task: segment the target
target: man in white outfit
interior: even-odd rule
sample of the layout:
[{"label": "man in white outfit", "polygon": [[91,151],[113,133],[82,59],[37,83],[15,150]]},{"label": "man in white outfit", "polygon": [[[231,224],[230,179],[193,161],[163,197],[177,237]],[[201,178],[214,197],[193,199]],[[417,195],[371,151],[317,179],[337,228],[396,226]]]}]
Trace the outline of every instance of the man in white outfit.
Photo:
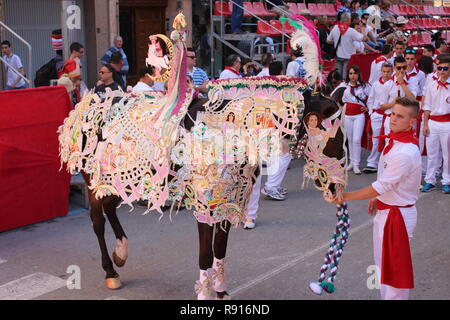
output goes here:
[{"label": "man in white outfit", "polygon": [[439,55],[439,63],[437,69],[439,74],[439,78],[431,82],[426,89],[424,105],[423,107],[424,113],[424,117],[423,132],[426,137],[427,155],[427,170],[425,178],[426,183],[420,191],[427,192],[435,188],[436,180],[436,172],[441,166],[439,152],[442,151],[443,164],[442,181],[442,191],[447,194],[450,194],[450,169],[449,154],[450,150],[449,146],[450,140],[450,83],[449,79],[450,75],[450,55]]},{"label": "man in white outfit", "polygon": [[377,82],[382,75],[381,73],[382,73],[381,69],[383,64],[387,62],[390,62],[391,56],[392,58],[393,52],[392,45],[391,45],[386,44],[383,48],[382,55],[372,61],[371,65],[369,83],[372,85]]},{"label": "man in white outfit", "polygon": [[419,187],[421,180],[421,158],[418,146],[418,141],[415,136],[413,128],[416,122],[420,107],[418,101],[404,97],[396,99],[391,115],[389,141],[383,151],[378,166],[377,180],[367,187],[356,191],[344,193],[341,199],[336,199],[336,204],[351,200],[363,200],[370,199],[368,206],[368,213],[374,217],[373,231],[374,251],[374,257],[376,265],[381,272],[381,299],[386,300],[407,300],[409,296],[409,290],[414,288],[414,281],[412,263],[409,242],[413,235],[417,220],[417,211],[415,204],[419,195]]},{"label": "man in white outfit", "polygon": [[241,59],[238,55],[234,54],[232,54],[226,58],[224,70],[220,73],[219,79],[227,79],[240,78],[242,77],[240,72],[241,66]]}]

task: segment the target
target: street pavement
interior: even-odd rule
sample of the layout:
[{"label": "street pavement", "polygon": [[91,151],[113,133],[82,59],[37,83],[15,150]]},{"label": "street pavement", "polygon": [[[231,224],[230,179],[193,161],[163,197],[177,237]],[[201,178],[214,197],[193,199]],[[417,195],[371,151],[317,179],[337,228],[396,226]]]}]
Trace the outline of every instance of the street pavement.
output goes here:
[{"label": "street pavement", "polygon": [[[94,300],[117,299],[195,299],[194,284],[198,277],[198,237],[196,221],[192,214],[185,210],[171,216],[153,213],[143,216],[144,208],[136,208],[131,213],[126,205],[118,209],[118,214],[129,240],[129,258],[123,268],[116,268],[124,285],[120,290],[112,291],[104,286],[104,272],[101,266],[100,251],[87,212],[81,213],[73,202],[70,209],[76,214],[31,225],[0,233],[0,299],[63,299],[72,300],[85,299]],[[245,230],[240,227],[231,229],[227,253],[228,264],[227,269],[229,291],[233,299],[261,300],[266,299],[312,299],[319,300],[342,299],[354,300],[365,299],[379,299],[379,291],[373,284],[372,229],[372,219],[367,213],[367,201],[356,201],[348,204],[351,218],[350,238],[340,262],[334,294],[313,295],[308,286],[309,282],[316,281],[336,222],[336,208],[322,199],[321,193],[310,185],[301,190],[303,161],[295,159],[287,173],[284,185],[290,190],[286,200],[281,202],[261,197],[259,215],[255,230]],[[440,189],[421,195],[417,205],[419,215],[414,237],[411,243],[415,277],[415,288],[410,294],[410,299],[450,299],[448,271],[450,267],[450,195],[444,195]],[[356,176],[350,172],[348,190],[355,190],[371,183],[376,178],[376,174]],[[110,255],[115,243],[113,233],[107,222],[106,236]],[[80,288],[69,289],[66,279],[80,274]]]}]

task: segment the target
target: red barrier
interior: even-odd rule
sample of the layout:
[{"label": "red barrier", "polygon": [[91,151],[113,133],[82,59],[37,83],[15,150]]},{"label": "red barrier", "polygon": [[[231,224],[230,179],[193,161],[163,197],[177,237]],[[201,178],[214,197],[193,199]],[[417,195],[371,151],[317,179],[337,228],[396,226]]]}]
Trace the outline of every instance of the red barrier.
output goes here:
[{"label": "red barrier", "polygon": [[60,165],[57,129],[68,115],[71,108],[69,97],[64,87],[41,87],[32,89],[5,91],[0,92],[0,232],[67,214],[68,207],[70,176],[65,170],[59,171]]},{"label": "red barrier", "polygon": [[372,61],[381,55],[382,54],[374,53],[368,53],[364,54],[356,54],[352,55],[349,61],[348,66],[349,67],[356,65],[360,68],[362,75],[364,81],[366,82],[369,80],[370,76],[370,70]]}]

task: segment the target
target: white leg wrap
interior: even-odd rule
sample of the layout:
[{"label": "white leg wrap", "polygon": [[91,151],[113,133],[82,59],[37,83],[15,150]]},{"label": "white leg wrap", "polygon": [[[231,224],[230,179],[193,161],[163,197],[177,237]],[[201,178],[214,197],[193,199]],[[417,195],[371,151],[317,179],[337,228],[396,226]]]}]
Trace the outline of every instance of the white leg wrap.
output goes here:
[{"label": "white leg wrap", "polygon": [[195,291],[197,294],[197,299],[200,300],[212,300],[212,268],[210,268],[206,270],[200,270],[200,276],[199,280],[196,281],[195,286]]},{"label": "white leg wrap", "polygon": [[219,292],[223,292],[227,290],[225,272],[225,258],[223,259],[218,259],[214,257],[213,266],[213,285],[214,291]]}]

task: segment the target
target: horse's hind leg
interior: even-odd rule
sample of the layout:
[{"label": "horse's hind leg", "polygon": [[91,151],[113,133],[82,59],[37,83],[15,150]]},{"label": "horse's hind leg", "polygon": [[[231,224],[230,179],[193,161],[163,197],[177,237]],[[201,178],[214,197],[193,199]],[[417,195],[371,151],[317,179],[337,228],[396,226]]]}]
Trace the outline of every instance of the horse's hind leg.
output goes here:
[{"label": "horse's hind leg", "polygon": [[217,299],[231,299],[227,292],[225,269],[225,260],[228,237],[231,225],[227,220],[224,226],[218,223],[215,227],[214,246],[213,277],[213,288],[217,294]]},{"label": "horse's hind leg", "polygon": [[106,215],[111,225],[116,238],[116,246],[112,254],[112,258],[117,267],[123,267],[128,257],[128,239],[121,225],[116,212],[116,208],[120,200],[118,197],[109,197],[104,199],[103,204],[103,208]]},{"label": "horse's hind leg", "polygon": [[[101,252],[102,266],[106,273],[105,280],[106,278],[106,286],[110,289],[117,289],[121,287],[121,284],[118,273],[114,270],[112,261],[109,256],[104,235],[105,231],[105,219],[103,215],[102,204],[102,200],[96,199],[92,191],[90,189],[88,193],[91,208],[90,215],[93,226],[94,231],[97,237]],[[83,176],[88,183],[89,179],[83,172]]]},{"label": "horse's hind leg", "polygon": [[198,226],[199,238],[199,257],[200,277],[195,286],[196,293],[199,300],[208,300],[212,299],[212,275],[213,253],[212,245],[213,241],[213,227],[210,226],[204,223],[197,222]]}]

